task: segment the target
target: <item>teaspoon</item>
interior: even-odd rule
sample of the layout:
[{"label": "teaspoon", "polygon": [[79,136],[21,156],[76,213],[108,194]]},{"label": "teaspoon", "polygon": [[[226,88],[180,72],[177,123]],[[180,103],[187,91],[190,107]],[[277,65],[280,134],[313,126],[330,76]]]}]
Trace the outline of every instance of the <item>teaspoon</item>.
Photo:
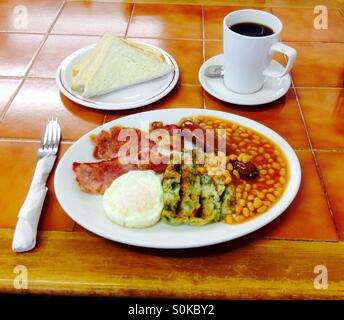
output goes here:
[{"label": "teaspoon", "polygon": [[205,70],[205,75],[208,77],[212,78],[216,78],[223,77],[224,75],[224,69],[222,65],[211,65],[213,66],[208,66]]}]

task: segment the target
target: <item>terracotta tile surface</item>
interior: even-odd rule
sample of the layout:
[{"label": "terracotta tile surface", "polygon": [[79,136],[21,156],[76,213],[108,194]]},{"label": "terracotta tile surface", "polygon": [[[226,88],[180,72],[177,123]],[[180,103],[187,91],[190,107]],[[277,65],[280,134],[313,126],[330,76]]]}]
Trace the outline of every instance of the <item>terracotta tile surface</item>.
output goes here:
[{"label": "terracotta tile surface", "polygon": [[223,52],[223,42],[221,41],[205,41],[204,47],[205,55],[205,60],[207,60],[216,55],[224,53]]},{"label": "terracotta tile surface", "polygon": [[225,16],[233,11],[244,9],[253,9],[262,10],[271,13],[271,8],[258,7],[232,6],[227,7],[219,6],[220,7],[214,6],[204,6],[204,23],[205,39],[216,39],[221,40],[223,36],[223,20]]},{"label": "terracotta tile surface", "polygon": [[328,194],[332,211],[334,215],[336,224],[339,234],[341,240],[344,240],[344,205],[343,200],[344,178],[344,172],[343,168],[344,158],[344,153],[326,152],[317,152],[316,154],[320,167]]},{"label": "terracotta tile surface", "polygon": [[58,35],[52,35],[48,37],[29,72],[29,76],[48,77],[55,77],[57,69],[60,63],[69,55],[75,51],[83,47],[88,46],[97,42],[99,38],[98,36],[80,36]]},{"label": "terracotta tile surface", "polygon": [[335,226],[326,201],[325,195],[318,176],[311,152],[307,151],[297,152],[301,165],[302,175],[302,181],[300,189],[295,199],[287,210],[278,218],[273,222],[262,229],[253,234],[258,237],[279,238],[289,239],[312,240],[337,240],[337,236]]},{"label": "terracotta tile surface", "polygon": [[293,148],[309,148],[306,132],[303,124],[295,96],[294,91],[290,89],[286,96],[274,102],[260,106],[239,106],[223,102],[213,97],[206,93],[205,96],[205,104],[207,109],[214,109],[247,117],[257,121],[269,127],[278,133],[289,142]]},{"label": "terracotta tile surface", "polygon": [[177,38],[202,39],[202,15],[201,7],[199,6],[176,5],[174,6],[158,4],[136,4],[134,10],[133,16],[128,31],[128,36],[133,37],[147,37],[170,38]]},{"label": "terracotta tile surface", "polygon": [[344,149],[344,89],[321,89],[299,88],[297,91],[302,109],[304,114],[305,120],[308,127],[313,145],[313,147],[320,149]]},{"label": "terracotta tile surface", "polygon": [[74,34],[82,34],[97,35],[105,32],[109,32],[114,34],[123,36],[125,34],[132,8],[132,4],[108,3],[104,3],[84,1],[73,1],[66,4],[51,33]]},{"label": "terracotta tile surface", "polygon": [[[7,110],[4,109],[21,79],[0,79],[0,113],[6,111],[0,125],[0,138],[39,139],[41,132],[41,125],[50,115],[59,116],[64,140],[75,140],[104,121],[110,121],[129,114],[156,109],[191,107],[202,108],[204,103],[206,108],[239,114],[261,122],[279,133],[295,148],[309,149],[305,130],[294,93],[291,89],[285,97],[265,106],[245,107],[224,103],[203,92],[198,81],[198,71],[203,61],[202,28],[202,12],[200,6],[136,4],[128,32],[128,38],[158,46],[169,52],[176,60],[180,69],[180,80],[174,91],[157,103],[138,109],[107,113],[82,107],[72,102],[59,93],[54,79],[27,79]],[[274,8],[274,13],[282,18],[285,26],[283,38],[298,51],[298,58],[292,74],[296,87],[341,87],[343,79],[344,49],[342,30],[343,18],[337,10],[329,10],[329,30],[316,31],[308,22],[314,15],[310,9],[297,9]],[[74,51],[97,41],[99,35],[104,32],[111,32],[120,36],[125,36],[133,4],[74,2],[67,3],[52,32],[63,35],[50,35],[45,42],[29,72],[29,76],[53,78],[60,61]],[[303,180],[300,192],[291,206],[277,221],[257,232],[254,236],[294,239],[336,240],[337,235],[311,153],[307,151],[299,151],[303,174]],[[341,107],[343,103],[343,90],[335,89],[298,88],[297,92],[314,147],[321,149],[344,149]],[[36,142],[7,142],[1,141],[0,164],[6,173],[0,181],[0,190],[5,194],[15,194],[15,202],[1,204],[5,209],[4,215],[0,217],[0,227],[14,227],[16,216],[28,189],[36,161]],[[23,76],[43,40],[43,35],[15,34],[0,33],[0,40],[3,46],[0,52],[0,76]],[[340,168],[341,153],[321,153],[317,154],[339,230],[343,238],[341,209],[338,198],[341,187]],[[206,59],[222,52],[222,26],[224,15],[240,7],[204,7],[204,27]],[[52,174],[48,180],[49,192],[44,206],[40,228],[46,230],[72,230],[74,225],[59,205],[54,195]],[[61,2],[39,0],[27,5],[32,14],[27,32],[45,32],[52,23]],[[0,31],[12,30],[13,20],[9,13],[17,1],[0,2]],[[20,191],[12,182],[17,171],[24,173],[19,177]],[[7,161],[18,154],[23,161]],[[277,60],[284,64],[284,56],[276,56]],[[69,145],[62,144],[60,156]],[[79,231],[84,229],[76,225],[74,230]],[[43,9],[45,17],[38,18]],[[13,126],[15,120],[18,126]]]},{"label": "terracotta tile surface", "polygon": [[[4,142],[0,142],[0,163],[1,169],[0,190],[1,194],[0,201],[1,212],[0,219],[0,228],[13,228],[16,224],[18,212],[24,200],[28,190],[34,170],[36,161],[36,152],[38,144],[34,143],[24,143]],[[20,157],[21,161],[17,161]]]},{"label": "terracotta tile surface", "polygon": [[129,38],[134,41],[139,41],[150,44],[160,47],[170,53],[176,61],[180,70],[180,75],[179,82],[189,84],[199,84],[198,77],[198,71],[201,66],[203,61],[202,52],[202,41],[192,40],[176,40],[154,39],[144,38],[146,39],[133,38]]},{"label": "terracotta tile surface", "polygon": [[[0,219],[0,228],[14,228],[17,221],[17,214],[25,198],[28,191],[37,161],[36,154],[39,143],[23,142],[0,142],[0,166],[2,171],[0,182],[0,190],[1,194],[0,201],[1,212]],[[40,224],[40,228],[46,230],[56,230],[71,231],[74,223],[62,210],[57,203],[55,197],[52,187],[52,176],[50,176],[48,185],[49,189],[45,205],[42,212],[42,219]],[[20,158],[20,161],[15,160]]]},{"label": "terracotta tile surface", "polygon": [[0,33],[0,41],[1,45],[0,56],[0,76],[24,76],[24,75],[31,60],[38,49],[40,45],[43,40],[43,35],[12,34]]},{"label": "terracotta tile surface", "polygon": [[0,119],[5,109],[6,105],[14,93],[21,80],[13,79],[0,79],[0,93],[1,91],[0,98]]},{"label": "terracotta tile surface", "polygon": [[292,75],[295,86],[299,86],[330,87],[343,87],[344,71],[344,43],[297,42],[293,42],[288,44],[296,49],[298,54],[295,65],[292,70]]},{"label": "terracotta tile surface", "polygon": [[78,224],[76,223],[75,222],[74,231],[79,232],[90,232]]},{"label": "terracotta tile surface", "polygon": [[202,90],[200,86],[177,85],[174,91],[161,100],[150,105],[142,108],[129,110],[119,111],[115,111],[107,113],[105,120],[107,122],[118,118],[124,116],[141,112],[149,111],[158,109],[179,108],[203,108],[202,94]]},{"label": "terracotta tile surface", "polygon": [[338,9],[328,9],[328,29],[321,29],[314,27],[319,25],[317,18],[316,17],[320,15],[314,13],[314,8],[310,7],[311,8],[272,8],[273,14],[280,18],[284,25],[281,39],[285,41],[315,41],[338,42],[344,42],[344,19]]},{"label": "terracotta tile surface", "polygon": [[[0,1],[0,31],[8,31],[31,32],[46,32],[52,24],[64,0],[37,0],[33,1],[29,0],[10,0],[8,1]],[[25,23],[25,16],[27,16],[27,23]]]},{"label": "terracotta tile surface", "polygon": [[[62,101],[56,84],[54,79],[27,79],[17,96],[16,96],[4,118],[3,122],[0,127],[0,137],[21,138],[37,139],[40,138],[42,125],[47,118],[53,116],[58,117],[62,130],[62,137],[66,140],[75,140],[85,133],[99,125],[103,122],[103,113],[87,108],[82,107],[70,101],[62,96]],[[18,126],[13,126],[14,121]]]}]

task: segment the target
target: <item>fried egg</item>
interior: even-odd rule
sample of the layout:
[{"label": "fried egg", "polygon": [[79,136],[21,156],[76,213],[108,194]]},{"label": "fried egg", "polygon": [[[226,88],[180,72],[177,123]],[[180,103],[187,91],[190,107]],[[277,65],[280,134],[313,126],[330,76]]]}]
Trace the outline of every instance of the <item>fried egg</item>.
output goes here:
[{"label": "fried egg", "polygon": [[115,179],[109,188],[105,192],[103,198],[103,207],[108,217],[114,222],[124,227],[139,228],[143,228],[151,226],[155,224],[159,221],[163,207],[163,191],[161,183],[161,178],[151,170],[141,171],[137,170],[133,170]]}]

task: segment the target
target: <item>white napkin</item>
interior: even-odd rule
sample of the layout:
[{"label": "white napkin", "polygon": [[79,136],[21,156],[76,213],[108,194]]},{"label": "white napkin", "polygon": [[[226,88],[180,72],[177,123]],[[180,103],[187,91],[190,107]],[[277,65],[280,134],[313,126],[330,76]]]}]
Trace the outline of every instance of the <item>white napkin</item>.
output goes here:
[{"label": "white napkin", "polygon": [[56,156],[52,155],[43,158],[38,161],[29,191],[25,200],[18,214],[18,219],[14,235],[12,246],[12,250],[15,252],[23,252],[31,250],[35,247],[36,243],[37,228],[43,205],[48,188],[46,186],[46,181],[53,166]]}]

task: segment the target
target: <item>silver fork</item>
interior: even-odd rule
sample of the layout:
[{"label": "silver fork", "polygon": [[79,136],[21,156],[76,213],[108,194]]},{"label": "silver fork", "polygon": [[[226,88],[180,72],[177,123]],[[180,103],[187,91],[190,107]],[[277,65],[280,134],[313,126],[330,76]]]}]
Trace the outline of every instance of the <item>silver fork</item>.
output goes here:
[{"label": "silver fork", "polygon": [[61,130],[56,117],[47,121],[43,128],[41,139],[41,143],[37,153],[39,159],[37,163],[35,171],[28,194],[18,214],[18,219],[12,245],[13,252],[23,252],[31,250],[35,247],[36,243],[37,228],[45,198],[47,192],[46,181],[53,167],[60,142]]},{"label": "silver fork", "polygon": [[39,159],[40,159],[48,155],[54,155],[57,153],[60,140],[61,132],[61,130],[57,120],[57,118],[52,118],[47,121],[47,122],[43,127],[41,139],[41,144],[38,150],[37,154]]}]

